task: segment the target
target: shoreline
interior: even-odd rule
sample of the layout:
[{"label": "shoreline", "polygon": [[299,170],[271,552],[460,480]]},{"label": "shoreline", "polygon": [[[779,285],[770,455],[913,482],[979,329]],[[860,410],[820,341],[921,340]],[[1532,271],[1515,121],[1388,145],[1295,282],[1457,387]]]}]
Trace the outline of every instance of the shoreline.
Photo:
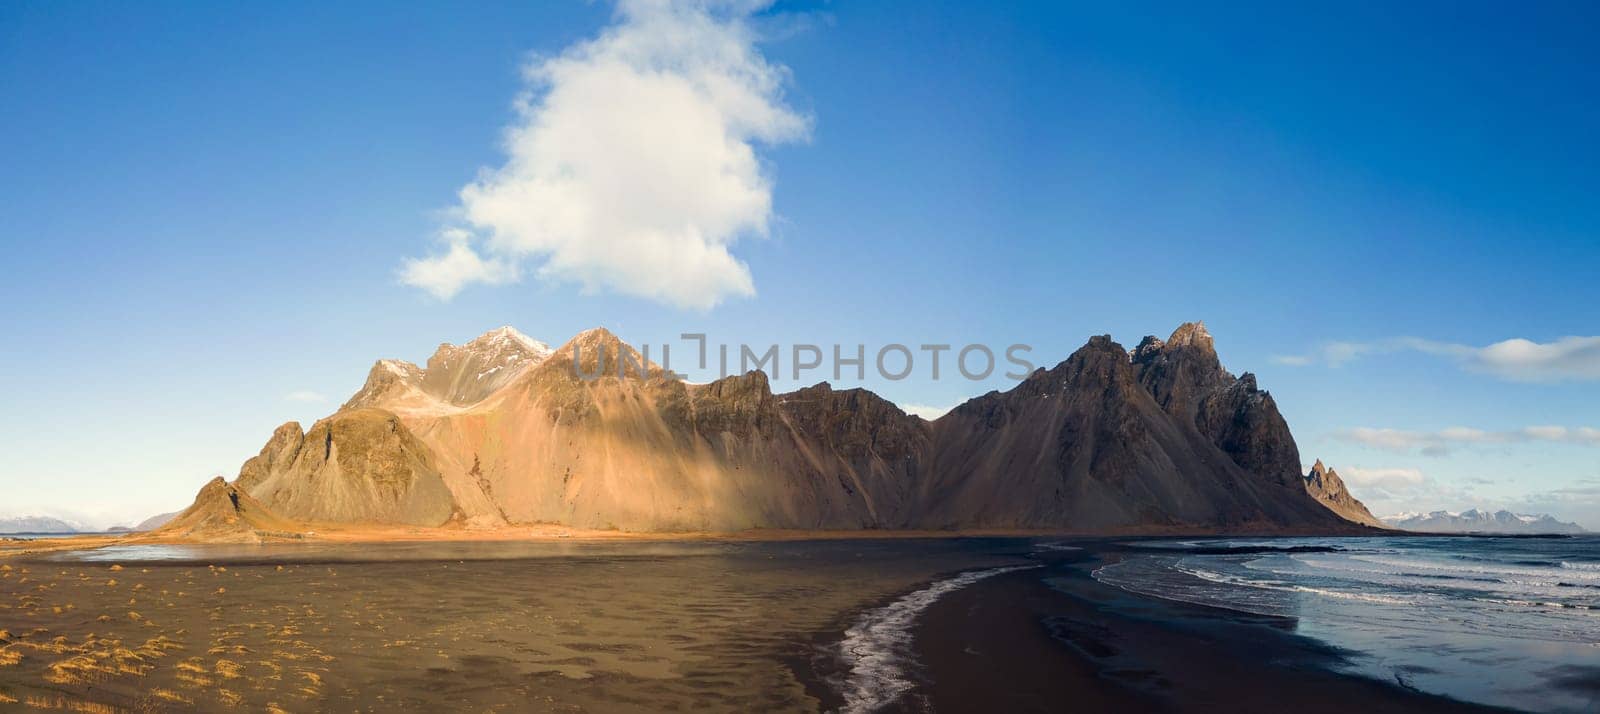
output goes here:
[{"label": "shoreline", "polygon": [[62,534],[56,537],[8,538],[0,534],[0,559],[51,552],[94,549],[124,545],[185,545],[348,544],[440,542],[657,542],[680,541],[767,542],[826,540],[1000,538],[1172,538],[1381,537],[1435,536],[1464,534],[1432,534],[1364,528],[1350,532],[1329,532],[1323,529],[1245,528],[1224,531],[1179,527],[1142,527],[1094,531],[1000,528],[958,529],[751,529],[739,531],[627,531],[577,528],[545,524],[483,528],[451,526],[433,527],[397,526],[354,526],[338,524],[307,524],[307,531],[292,533],[261,533],[251,538],[205,538],[166,535],[156,531],[129,534],[115,533]]},{"label": "shoreline", "polygon": [[975,711],[990,707],[1013,711],[1057,710],[1064,700],[1092,710],[1140,711],[1365,712],[1496,712],[1505,710],[1417,690],[1336,669],[1349,654],[1294,631],[1294,619],[1251,614],[1140,595],[1094,581],[1089,572],[1118,558],[1104,543],[1083,542],[1081,551],[1036,554],[1047,568],[1005,574],[964,587],[930,606],[915,624],[916,653],[926,679],[909,695],[937,711]]},{"label": "shoreline", "polygon": [[[1234,711],[1278,714],[1289,709],[1306,712],[1509,712],[1339,670],[1349,653],[1295,632],[1293,620],[1167,600],[1130,592],[1093,580],[1091,570],[1120,559],[1119,546],[1100,539],[1073,540],[1078,550],[1035,551],[1028,557],[1037,565],[975,579],[937,599],[916,614],[909,628],[912,661],[901,662],[911,685],[880,711],[901,712],[1060,711],[1064,703],[1085,711]],[[847,701],[839,688],[851,672],[838,655],[849,628],[913,595],[972,571],[951,573],[844,614],[831,630],[813,635],[809,656],[791,659],[791,669],[823,711],[839,711]]]}]

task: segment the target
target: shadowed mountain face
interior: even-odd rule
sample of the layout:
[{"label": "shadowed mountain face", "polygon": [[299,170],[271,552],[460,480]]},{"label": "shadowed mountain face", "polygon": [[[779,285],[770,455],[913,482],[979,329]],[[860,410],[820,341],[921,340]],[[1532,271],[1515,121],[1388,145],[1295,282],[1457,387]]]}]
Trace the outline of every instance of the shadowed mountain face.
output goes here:
[{"label": "shadowed mountain face", "polygon": [[1131,355],[1107,336],[1096,337],[1054,369],[1037,371],[1011,392],[987,394],[960,406],[934,423],[933,478],[924,484],[922,522],[928,526],[1069,528],[1092,530],[1130,529],[1145,526],[1181,528],[1254,529],[1336,528],[1344,522],[1308,497],[1298,475],[1298,451],[1270,396],[1257,390],[1251,374],[1237,379],[1222,369],[1202,324],[1182,325],[1167,342],[1147,337]]},{"label": "shadowed mountain face", "polygon": [[235,485],[275,514],[302,521],[486,526],[537,523],[644,531],[905,528],[1038,528],[1078,530],[1207,529],[1333,531],[1352,525],[1308,493],[1294,442],[1275,404],[1248,373],[1237,379],[1223,369],[1202,324],[1184,324],[1166,342],[1149,337],[1131,354],[1107,337],[1097,337],[1053,369],[1037,371],[1009,392],[984,394],[929,424],[865,389],[837,390],[826,384],[774,395],[764,373],[754,372],[701,385],[677,382],[603,328],[582,333],[554,352],[506,327],[458,347],[444,344],[424,368],[391,359],[377,362],[362,389],[338,412],[303,433],[298,423],[281,426],[259,455],[246,462]]}]

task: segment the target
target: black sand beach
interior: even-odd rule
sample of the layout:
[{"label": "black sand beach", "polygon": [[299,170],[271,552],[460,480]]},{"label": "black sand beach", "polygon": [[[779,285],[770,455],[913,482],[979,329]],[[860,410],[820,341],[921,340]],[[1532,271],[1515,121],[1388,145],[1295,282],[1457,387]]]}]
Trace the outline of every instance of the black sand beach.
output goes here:
[{"label": "black sand beach", "polygon": [[1100,559],[1095,543],[1083,543],[1084,550],[1039,554],[1051,564],[1045,569],[1008,573],[973,584],[936,602],[923,615],[916,630],[917,648],[926,678],[901,705],[904,711],[976,712],[981,711],[1410,712],[1498,710],[1413,691],[1396,684],[1334,672],[1341,653],[1294,633],[1287,621],[1180,603],[1127,593],[1094,581],[1088,573]]}]

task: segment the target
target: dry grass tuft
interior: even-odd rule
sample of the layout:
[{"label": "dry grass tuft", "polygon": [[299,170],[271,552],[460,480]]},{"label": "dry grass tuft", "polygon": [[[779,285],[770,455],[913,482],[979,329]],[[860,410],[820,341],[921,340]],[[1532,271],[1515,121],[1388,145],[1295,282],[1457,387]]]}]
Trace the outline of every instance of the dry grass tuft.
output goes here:
[{"label": "dry grass tuft", "polygon": [[119,564],[115,564],[110,566],[110,570],[114,572],[121,572],[124,568]]},{"label": "dry grass tuft", "polygon": [[193,701],[179,693],[171,690],[160,688],[152,688],[149,693],[154,697],[170,702],[192,705]]},{"label": "dry grass tuft", "polygon": [[216,674],[224,679],[234,679],[242,676],[244,669],[243,665],[235,662],[223,659],[218,659],[214,666],[214,670]]}]

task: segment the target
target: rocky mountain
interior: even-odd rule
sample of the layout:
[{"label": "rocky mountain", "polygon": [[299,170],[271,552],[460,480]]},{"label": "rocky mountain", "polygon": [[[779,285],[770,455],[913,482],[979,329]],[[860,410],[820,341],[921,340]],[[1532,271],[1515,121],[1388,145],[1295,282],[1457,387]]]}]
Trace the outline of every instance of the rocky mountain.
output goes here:
[{"label": "rocky mountain", "polygon": [[81,531],[80,527],[66,521],[52,517],[36,516],[26,516],[22,517],[0,518],[0,534],[27,533],[47,534],[52,533],[76,533]]},{"label": "rocky mountain", "polygon": [[549,357],[554,350],[508,326],[493,330],[461,346],[445,343],[440,345],[424,367],[400,360],[380,360],[371,371],[365,386],[342,407],[347,410],[365,406],[382,405],[398,411],[412,408],[431,409],[468,406],[480,401]]},{"label": "rocky mountain", "polygon": [[1485,510],[1472,509],[1464,512],[1434,511],[1430,513],[1402,514],[1384,519],[1387,525],[1404,530],[1439,533],[1571,534],[1587,532],[1575,523],[1561,522],[1548,515],[1523,515],[1504,510],[1489,512]]},{"label": "rocky mountain", "polygon": [[157,535],[215,542],[258,542],[275,538],[295,538],[304,524],[272,512],[238,486],[216,476],[202,488],[192,505],[152,532]]},{"label": "rocky mountain", "polygon": [[1270,395],[1257,389],[1252,374],[1236,378],[1223,369],[1202,323],[1181,325],[1166,342],[1149,336],[1131,353],[1106,336],[1095,337],[1056,368],[1036,371],[1010,392],[991,393],[965,403],[933,423],[933,457],[921,490],[919,524],[936,527],[1023,527],[1107,530],[1157,526],[1176,529],[1252,529],[1335,528],[1345,522],[1309,497],[1299,481],[1298,450]]},{"label": "rocky mountain", "polygon": [[1346,519],[1354,522],[1381,528],[1388,526],[1370,513],[1366,506],[1349,493],[1336,471],[1326,467],[1319,458],[1305,476],[1305,489],[1315,498],[1325,506]]},{"label": "rocky mountain", "polygon": [[747,529],[1032,528],[1090,531],[1207,530],[1331,531],[1356,527],[1308,493],[1296,445],[1274,402],[1249,373],[1236,378],[1223,368],[1203,324],[1182,325],[1167,341],[1147,337],[1132,353],[1101,335],[1054,368],[1037,370],[1012,390],[977,397],[930,424],[865,389],[836,390],[826,383],[776,395],[761,371],[696,385],[672,379],[604,328],[585,331],[554,351],[505,327],[458,347],[443,344],[424,367],[396,360],[378,361],[363,386],[340,410],[304,431],[296,422],[282,425],[231,486],[266,511],[296,522],[477,526],[540,523],[637,531],[726,531]]}]

